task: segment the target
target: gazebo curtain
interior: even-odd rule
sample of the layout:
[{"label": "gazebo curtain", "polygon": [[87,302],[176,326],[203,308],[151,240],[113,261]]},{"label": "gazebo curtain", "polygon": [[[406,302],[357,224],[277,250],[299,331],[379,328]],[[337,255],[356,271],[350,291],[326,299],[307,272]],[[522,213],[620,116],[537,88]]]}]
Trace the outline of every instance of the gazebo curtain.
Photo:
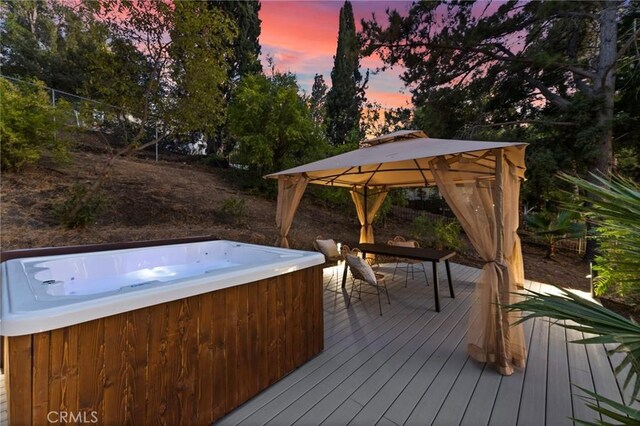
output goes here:
[{"label": "gazebo curtain", "polygon": [[[387,191],[378,191],[371,193],[367,193],[367,201],[365,202],[365,196],[364,187],[358,187],[350,192],[356,208],[358,219],[361,225],[359,243],[375,243],[374,239],[372,222],[374,221],[375,217],[387,195]],[[366,213],[365,210],[365,205],[366,203]]]},{"label": "gazebo curtain", "polygon": [[460,179],[468,172],[477,168],[473,161],[462,157],[444,158],[440,156],[429,163],[440,192],[457,217],[475,249],[486,262],[476,284],[468,334],[468,349],[470,356],[478,361],[493,364],[502,375],[511,375],[516,367],[524,367],[526,355],[522,325],[510,326],[519,318],[518,314],[508,312],[500,306],[515,302],[513,292],[523,285],[524,279],[520,242],[517,233],[519,212],[518,205],[520,182],[524,172],[524,149],[511,148],[496,151],[497,163],[502,162],[495,168],[501,172],[487,174],[487,178],[478,177],[468,180]]},{"label": "gazebo curtain", "polygon": [[297,175],[289,176],[284,175],[278,177],[278,196],[276,216],[276,223],[279,233],[279,240],[278,244],[282,247],[289,248],[289,243],[287,237],[296,211],[308,182],[306,178],[301,174]]}]

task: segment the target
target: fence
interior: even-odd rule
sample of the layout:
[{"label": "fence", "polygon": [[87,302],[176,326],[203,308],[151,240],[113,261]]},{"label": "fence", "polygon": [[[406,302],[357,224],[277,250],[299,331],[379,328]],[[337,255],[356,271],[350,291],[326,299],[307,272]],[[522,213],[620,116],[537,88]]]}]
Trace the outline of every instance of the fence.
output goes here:
[{"label": "fence", "polygon": [[[72,108],[73,117],[71,121],[66,124],[80,129],[98,131],[104,134],[110,134],[123,135],[126,140],[131,126],[139,125],[143,122],[129,111],[123,108],[49,87],[44,87],[50,94],[51,104],[55,107],[63,100],[67,102]],[[161,121],[155,117],[151,116],[156,120],[153,120],[147,131],[148,137],[157,139],[158,135],[163,131]],[[0,75],[3,78],[21,84],[25,84],[35,86],[35,84],[18,78]],[[156,161],[158,161],[159,151],[158,142],[155,145],[155,153]]]},{"label": "fence", "polygon": [[[441,214],[436,214],[426,210],[407,207],[396,206],[392,206],[391,211],[391,215],[400,221],[407,222],[412,222],[417,216],[424,216],[434,220],[441,220],[447,223],[458,221],[450,209],[443,209]],[[586,246],[586,236],[578,239],[565,239],[557,242],[557,248],[565,250],[575,252],[579,254],[584,254]],[[530,233],[527,233],[522,236],[528,241],[540,244],[544,244],[544,240]]]}]

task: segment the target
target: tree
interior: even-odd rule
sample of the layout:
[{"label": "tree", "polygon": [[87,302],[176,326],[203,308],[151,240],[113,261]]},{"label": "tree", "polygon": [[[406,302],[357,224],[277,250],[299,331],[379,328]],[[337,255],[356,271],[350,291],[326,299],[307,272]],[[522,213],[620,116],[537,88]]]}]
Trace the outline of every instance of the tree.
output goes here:
[{"label": "tree", "polygon": [[360,53],[359,44],[356,34],[352,7],[350,2],[346,1],[340,11],[338,41],[336,54],[334,58],[334,66],[331,73],[332,86],[327,95],[326,108],[326,125],[328,138],[333,145],[340,145],[346,143],[350,139],[359,140],[358,128],[367,78],[363,82],[363,78],[359,70],[359,59]]},{"label": "tree", "polygon": [[[110,43],[97,50],[92,59],[92,77],[96,80],[86,89],[93,90],[103,100],[122,108],[125,116],[129,111],[137,113],[134,122],[137,130],[121,149],[114,152],[90,186],[76,201],[76,206],[67,212],[71,222],[98,190],[117,158],[151,146],[170,136],[178,136],[190,132],[212,133],[223,121],[225,116],[222,99],[221,87],[227,77],[227,58],[231,53],[231,44],[236,34],[236,27],[221,11],[208,9],[205,3],[194,1],[179,2],[136,0],[121,2],[117,0],[101,0],[86,4],[88,14],[92,14],[109,29]],[[162,124],[163,130],[155,136],[148,134],[150,124]],[[128,123],[133,122],[127,117],[123,118]]]},{"label": "tree", "polygon": [[634,28],[626,34],[619,45],[617,38],[617,24],[627,15],[637,13],[637,2],[610,1],[596,2],[523,2],[513,1],[502,4],[493,14],[484,14],[489,5],[462,1],[448,3],[445,8],[444,2],[421,2],[413,5],[407,17],[402,17],[395,10],[388,13],[389,25],[385,30],[374,20],[362,24],[367,53],[378,52],[387,65],[402,63],[408,68],[402,77],[407,84],[415,85],[413,98],[419,100],[434,90],[450,86],[457,87],[469,85],[474,79],[490,86],[490,96],[496,101],[515,95],[529,103],[543,101],[559,111],[570,109],[576,92],[591,102],[593,107],[591,118],[596,130],[592,136],[597,139],[598,156],[592,170],[598,170],[608,176],[612,168],[612,128],[615,73],[619,58],[629,50],[640,33]]},{"label": "tree", "polygon": [[262,66],[259,59],[261,48],[259,41],[259,37],[261,32],[261,21],[259,18],[259,12],[261,7],[260,2],[256,0],[246,1],[226,1],[214,0],[209,2],[211,7],[214,6],[219,7],[235,23],[238,30],[237,34],[233,42],[233,55],[228,55],[229,71],[229,81],[236,82],[246,75],[262,73]]},{"label": "tree", "polygon": [[2,22],[0,26],[2,71],[5,75],[23,79],[34,78],[44,82],[46,86],[73,93],[79,93],[88,79],[90,71],[90,56],[106,42],[107,35],[105,26],[91,17],[58,1],[35,1],[10,1],[1,3]]},{"label": "tree", "polygon": [[293,74],[274,73],[271,77],[260,75],[249,75],[240,82],[229,107],[229,127],[231,134],[238,142],[232,155],[233,161],[247,165],[259,175],[300,164],[318,158],[323,144],[321,131],[313,122],[310,111],[305,102],[298,94],[299,88]]},{"label": "tree", "polygon": [[70,110],[64,102],[59,103],[57,107],[52,106],[49,95],[42,82],[14,84],[4,78],[0,78],[0,130],[0,163],[3,171],[20,169],[26,165],[36,162],[44,153],[50,153],[57,159],[66,159],[68,144],[65,138],[57,138],[57,131],[70,116]]},{"label": "tree", "polygon": [[326,109],[326,96],[328,88],[321,74],[315,74],[314,79],[314,83],[312,87],[311,96],[309,100],[309,107],[311,110],[312,118],[315,124],[319,126],[323,125],[325,121]]},{"label": "tree", "polygon": [[[568,127],[573,125],[576,144],[586,146],[586,156],[579,161],[587,164],[589,171],[609,176],[613,166],[613,127],[616,72],[620,66],[638,63],[638,57],[625,63],[621,61],[634,45],[640,33],[635,25],[627,25],[619,38],[619,23],[636,21],[640,7],[637,1],[630,2],[609,0],[600,2],[528,2],[512,1],[500,4],[494,13],[487,13],[490,5],[486,3],[457,1],[453,2],[421,2],[414,4],[406,18],[393,11],[388,12],[389,27],[383,28],[374,20],[362,23],[366,53],[378,52],[386,65],[403,64],[407,69],[401,78],[413,88],[414,103],[419,107],[435,91],[445,88],[478,88],[486,97],[489,125],[503,122]],[[590,243],[587,256],[592,257],[594,247]],[[557,116],[565,116],[566,120],[556,120]]]}]

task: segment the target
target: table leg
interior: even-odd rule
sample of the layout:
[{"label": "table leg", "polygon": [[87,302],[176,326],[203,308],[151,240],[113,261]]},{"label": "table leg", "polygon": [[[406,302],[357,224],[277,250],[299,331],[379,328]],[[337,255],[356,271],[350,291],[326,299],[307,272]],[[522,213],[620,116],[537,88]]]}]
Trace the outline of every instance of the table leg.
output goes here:
[{"label": "table leg", "polygon": [[455,298],[454,290],[453,287],[452,283],[450,267],[449,260],[446,260],[445,263],[448,280],[449,287],[450,293],[451,298]]},{"label": "table leg", "polygon": [[344,264],[343,274],[342,281],[342,289],[345,289],[346,287],[347,269],[348,267],[347,262],[345,257]]},{"label": "table leg", "polygon": [[439,291],[439,285],[437,269],[437,264],[436,262],[432,262],[433,271],[434,285],[434,289],[435,307],[437,312],[440,312]]}]

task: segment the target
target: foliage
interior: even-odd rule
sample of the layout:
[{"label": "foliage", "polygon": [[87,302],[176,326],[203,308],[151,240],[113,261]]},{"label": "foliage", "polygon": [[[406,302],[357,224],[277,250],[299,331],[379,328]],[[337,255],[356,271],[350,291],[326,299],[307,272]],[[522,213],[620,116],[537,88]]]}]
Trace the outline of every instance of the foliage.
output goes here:
[{"label": "foliage", "polygon": [[1,62],[3,74],[24,79],[33,78],[43,81],[47,86],[73,93],[81,92],[90,77],[90,56],[106,42],[107,36],[106,28],[99,22],[93,19],[90,14],[86,14],[62,1],[30,1],[7,1],[1,3],[2,22],[0,26],[1,48]]},{"label": "foliage", "polygon": [[595,284],[596,294],[603,294],[608,291],[615,291],[624,297],[640,299],[640,229],[640,186],[629,178],[615,177],[610,181],[594,175],[595,184],[582,179],[563,174],[561,178],[587,192],[588,196],[581,196],[580,201],[584,204],[573,207],[593,220],[597,226],[596,233],[592,236],[600,243],[599,254],[595,260],[594,269],[598,274]]},{"label": "foliage", "polygon": [[[556,169],[585,173],[580,167],[609,173],[612,163],[612,129],[618,131],[616,143],[624,147],[640,133],[637,120],[624,120],[624,116],[633,117],[638,107],[637,77],[639,73],[637,49],[633,47],[640,33],[636,24],[639,2],[544,2],[514,1],[495,3],[475,1],[423,1],[413,3],[406,17],[394,10],[387,11],[387,26],[381,26],[375,18],[363,22],[361,37],[365,54],[378,53],[387,67],[402,64],[405,68],[402,78],[411,89],[416,110],[415,120],[417,127],[436,137],[461,137],[479,139],[522,135],[518,140],[533,141],[528,151],[538,151],[538,144],[543,145],[533,158],[553,157]],[[616,92],[616,83],[624,84],[622,92]],[[623,111],[613,105],[620,100]],[[552,185],[545,185],[544,190],[552,190]],[[533,200],[539,207],[543,200]],[[543,171],[534,174],[542,177]],[[510,129],[507,133],[496,131]]]},{"label": "foliage", "polygon": [[298,94],[298,86],[294,75],[275,72],[271,77],[260,75],[251,75],[244,78],[240,83],[229,107],[229,127],[231,135],[239,142],[231,156],[233,162],[247,165],[259,175],[304,163],[319,158],[324,141],[320,129],[313,123],[310,112],[305,102]]},{"label": "foliage", "polygon": [[[625,406],[625,405],[610,399],[584,388],[577,387],[588,396],[581,397],[586,402],[586,406],[602,415],[614,420],[618,421],[620,425],[627,425],[631,426],[640,424],[640,411],[630,406]],[[578,424],[590,425],[594,423],[578,420],[574,418]],[[608,426],[610,423],[602,421],[596,423],[597,425]]]},{"label": "foliage", "polygon": [[54,159],[63,160],[67,158],[68,142],[63,138],[58,136],[58,131],[70,116],[69,105],[62,101],[58,103],[56,107],[52,106],[50,96],[42,82],[37,81],[15,85],[4,78],[0,78],[0,137],[1,141],[0,148],[1,165],[3,170],[19,169],[28,164],[36,162],[45,152],[52,154]]},{"label": "foliage", "polygon": [[546,211],[528,214],[525,218],[528,228],[532,230],[536,236],[543,238],[547,244],[547,250],[546,257],[551,258],[555,255],[558,242],[564,239],[573,238],[579,238],[583,236],[585,231],[584,224],[580,222],[581,217],[578,213],[570,211],[565,210],[554,213]]},{"label": "foliage", "polygon": [[315,74],[311,95],[309,99],[309,105],[314,123],[319,126],[324,124],[326,112],[326,100],[328,88],[321,74]]},{"label": "foliage", "polygon": [[232,197],[224,200],[220,209],[221,216],[227,220],[235,222],[236,224],[240,224],[244,223],[246,215],[246,204],[243,198],[236,197]]},{"label": "foliage", "polygon": [[233,54],[226,57],[229,63],[229,81],[236,82],[246,75],[262,73],[262,66],[259,59],[261,51],[261,47],[259,43],[259,38],[261,31],[259,13],[261,7],[260,2],[256,0],[244,1],[239,1],[209,0],[209,8],[217,7],[221,9],[235,24],[238,30],[237,34],[232,43]]},{"label": "foliage", "polygon": [[412,224],[412,238],[416,239],[423,247],[431,247],[440,250],[446,249],[455,250],[459,250],[463,247],[460,235],[461,231],[461,225],[456,221],[447,221],[442,218],[435,218],[424,215],[420,215],[415,218]]},{"label": "foliage", "polygon": [[351,3],[347,0],[340,10],[338,40],[337,49],[331,74],[332,86],[327,95],[326,106],[326,129],[328,138],[331,144],[338,145],[351,141],[359,141],[361,138],[358,132],[362,103],[364,99],[364,91],[368,78],[363,79],[359,69],[359,58],[360,54],[359,45],[355,30],[355,25]]},{"label": "foliage", "polygon": [[[593,344],[612,344],[616,346],[608,353],[620,353],[624,356],[621,362],[615,369],[616,375],[628,368],[624,384],[625,388],[633,383],[632,394],[632,399],[637,399],[640,389],[640,326],[634,321],[617,314],[592,301],[583,298],[565,289],[558,287],[560,294],[543,294],[528,290],[528,297],[524,300],[515,304],[506,306],[507,310],[524,312],[524,316],[517,323],[533,318],[542,318],[546,317],[563,322],[556,322],[559,326],[596,336],[577,340],[572,343]],[[590,393],[596,400],[610,406],[615,411],[619,412],[626,409],[619,410],[603,397]],[[591,403],[590,407],[601,413],[609,415],[603,405],[597,406]]]},{"label": "foliage", "polygon": [[[71,188],[63,201],[55,205],[53,209],[55,216],[61,225],[71,229],[76,228],[83,228],[93,223],[97,216],[104,207],[104,199],[100,193],[89,193],[89,188],[81,184],[77,184]],[[79,200],[83,200],[82,204]]]},{"label": "foliage", "polygon": [[95,90],[95,96],[111,104],[139,114],[140,132],[134,135],[129,143],[136,146],[143,138],[143,129],[148,122],[162,122],[165,129],[175,133],[202,132],[210,136],[224,119],[224,105],[221,87],[227,78],[228,63],[224,60],[232,53],[231,45],[236,35],[236,26],[221,10],[208,8],[206,3],[200,2],[136,1],[124,2],[112,0],[100,0],[86,5],[109,30],[110,42],[102,46],[92,57],[92,83],[87,89],[88,93]]},{"label": "foliage", "polygon": [[[220,59],[231,56],[231,44],[237,39],[234,24],[220,10],[207,8],[205,3],[198,2],[174,2],[173,26],[170,30],[171,44],[168,50],[173,60],[171,77],[167,84],[171,84],[171,102],[164,105],[165,114],[161,117],[163,122],[169,122],[179,131],[199,131],[211,137],[217,128],[224,120],[225,108],[223,93],[220,88],[227,79],[227,70],[232,68]],[[249,65],[233,63],[237,67]],[[171,121],[166,117],[171,117]]]},{"label": "foliage", "polygon": [[374,219],[374,226],[379,224],[384,225],[388,217],[391,215],[393,206],[405,206],[407,202],[404,189],[398,188],[400,189],[392,189],[388,192],[387,196],[380,207]]}]

